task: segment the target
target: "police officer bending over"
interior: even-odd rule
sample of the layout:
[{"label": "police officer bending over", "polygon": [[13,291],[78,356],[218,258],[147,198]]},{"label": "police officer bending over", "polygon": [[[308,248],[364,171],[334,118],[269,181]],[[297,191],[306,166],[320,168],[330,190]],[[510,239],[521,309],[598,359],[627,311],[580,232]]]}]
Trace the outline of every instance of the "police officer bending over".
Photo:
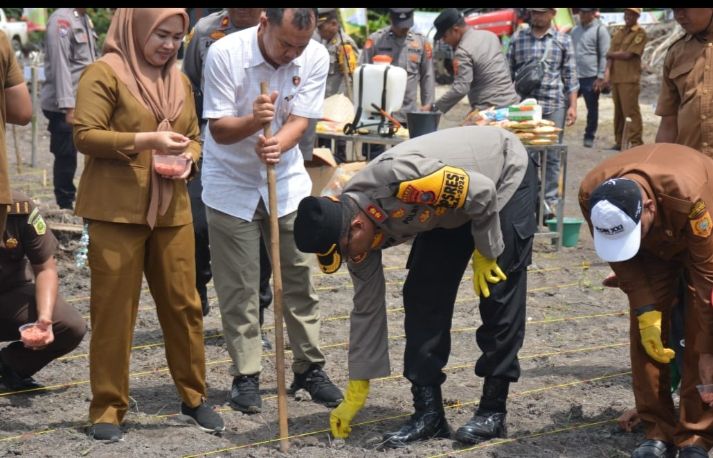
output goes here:
[{"label": "police officer bending over", "polygon": [[[0,341],[15,341],[0,351],[0,380],[8,390],[33,389],[41,386],[31,377],[53,360],[68,353],[78,346],[86,331],[86,323],[79,313],[58,295],[58,279],[56,262],[54,256],[58,243],[35,206],[28,197],[18,192],[13,192],[13,202],[8,209],[7,227],[0,240]],[[31,339],[21,338],[18,327],[31,322],[37,322],[37,329]]]},{"label": "police officer bending over", "polygon": [[535,214],[537,179],[534,164],[516,136],[500,128],[471,126],[442,130],[404,142],[378,157],[350,180],[339,199],[306,197],[299,205],[294,232],[299,250],[316,253],[323,272],[334,273],[345,258],[354,284],[354,308],[351,315],[349,355],[349,383],[344,401],[330,415],[331,430],[335,437],[347,437],[351,431],[350,422],[366,402],[370,379],[390,375],[385,302],[385,286],[381,250],[415,238],[407,264],[408,275],[403,289],[406,339],[404,376],[411,381],[415,412],[399,431],[385,434],[385,446],[399,447],[416,440],[449,436],[440,387],[446,377],[442,370],[449,358],[451,321],[458,288],[471,255],[474,269],[474,289],[480,297],[481,324],[475,337],[483,352],[475,367],[476,375],[485,378],[481,400],[474,417],[456,432],[455,439],[469,444],[505,435],[506,402],[510,383],[519,380],[520,370],[517,355],[524,339],[527,266],[531,263],[532,241],[536,227]]}]

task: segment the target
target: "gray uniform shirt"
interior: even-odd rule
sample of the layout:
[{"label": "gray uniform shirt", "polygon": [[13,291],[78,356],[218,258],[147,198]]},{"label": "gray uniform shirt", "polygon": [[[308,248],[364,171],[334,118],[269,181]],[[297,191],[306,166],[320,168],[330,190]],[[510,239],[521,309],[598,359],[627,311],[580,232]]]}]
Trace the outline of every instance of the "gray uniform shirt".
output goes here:
[{"label": "gray uniform shirt", "polygon": [[342,30],[341,35],[338,33],[329,41],[322,39],[317,29],[312,38],[326,47],[330,57],[330,65],[326,83],[325,98],[338,93],[347,94],[346,88],[347,80],[339,63],[338,53],[342,51],[342,43],[341,39],[343,39],[345,44],[350,45],[358,59],[359,51],[358,47],[352,38]]},{"label": "gray uniform shirt", "polygon": [[[603,79],[606,68],[606,54],[610,46],[611,37],[606,26],[602,25],[600,21],[596,19],[586,26],[579,25],[574,28],[571,34],[575,51],[576,69],[578,78],[586,78],[595,77]],[[597,38],[598,40],[598,50],[597,47]]]},{"label": "gray uniform shirt", "polygon": [[361,263],[347,262],[354,287],[354,307],[351,313],[349,356],[349,379],[369,379],[389,375],[388,338],[386,323],[385,292],[381,250],[404,242],[423,232],[438,228],[456,228],[470,221],[475,247],[486,257],[496,259],[504,249],[498,213],[515,193],[526,172],[528,152],[515,135],[501,128],[485,126],[470,126],[446,129],[399,144],[381,155],[351,179],[344,190],[374,222],[380,231],[368,256]]},{"label": "gray uniform shirt", "polygon": [[185,50],[183,64],[183,71],[188,77],[195,88],[202,90],[204,84],[203,73],[203,68],[209,47],[216,41],[221,38],[234,32],[241,30],[233,25],[227,11],[224,10],[212,13],[200,19],[195,25],[191,33]]},{"label": "gray uniform shirt", "polygon": [[450,89],[435,104],[440,111],[446,112],[450,109],[467,94],[471,108],[480,110],[492,107],[505,107],[519,102],[520,98],[517,94],[513,85],[507,60],[501,49],[501,44],[496,35],[490,32],[468,28],[462,37],[455,52],[453,63],[455,72],[454,81]]},{"label": "gray uniform shirt", "polygon": [[417,32],[409,31],[406,37],[400,38],[395,36],[388,26],[371,34],[365,43],[359,59],[359,63],[372,63],[375,55],[389,55],[392,59],[391,64],[405,69],[408,75],[407,84],[403,102],[401,109],[393,114],[399,122],[406,123],[406,113],[421,111],[417,101],[417,91],[420,86],[421,105],[429,105],[433,103],[435,98],[435,80],[432,57],[432,48],[426,37]]},{"label": "gray uniform shirt", "polygon": [[96,60],[97,56],[96,41],[97,37],[91,20],[87,14],[83,16],[76,12],[74,8],[59,8],[49,17],[45,37],[45,78],[41,91],[41,109],[49,111],[59,112],[75,107],[75,96],[79,78],[85,67]]}]

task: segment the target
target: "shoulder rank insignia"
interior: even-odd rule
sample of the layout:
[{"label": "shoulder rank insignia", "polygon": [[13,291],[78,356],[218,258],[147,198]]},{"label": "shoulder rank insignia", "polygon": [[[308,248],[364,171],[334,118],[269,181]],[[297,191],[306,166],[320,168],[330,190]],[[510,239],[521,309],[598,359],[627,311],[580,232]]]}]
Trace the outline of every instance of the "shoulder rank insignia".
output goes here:
[{"label": "shoulder rank insignia", "polygon": [[46,232],[47,226],[42,216],[37,208],[34,208],[28,219],[28,224],[32,225],[37,235],[44,235]]},{"label": "shoulder rank insignia", "polygon": [[369,204],[366,209],[366,213],[368,214],[370,218],[374,220],[375,222],[380,223],[384,222],[387,218],[385,211],[375,204]]},{"label": "shoulder rank insignia", "polygon": [[435,211],[435,216],[439,217],[444,215],[447,211],[448,210],[444,207],[437,207]]},{"label": "shoulder rank insignia", "polygon": [[210,34],[210,38],[214,40],[218,40],[226,36],[225,32],[224,32],[221,30],[215,30]]},{"label": "shoulder rank insignia", "polygon": [[405,215],[405,211],[403,208],[399,208],[397,209],[392,211],[391,213],[391,217],[397,219],[398,219],[404,216]]},{"label": "shoulder rank insignia", "polygon": [[693,219],[697,218],[702,215],[705,211],[706,210],[706,206],[705,202],[701,199],[698,199],[693,205],[691,208],[689,215],[688,214],[689,219]]},{"label": "shoulder rank insignia", "polygon": [[432,205],[437,207],[460,208],[465,204],[469,186],[469,175],[462,169],[449,166],[445,166],[425,177],[400,183],[396,197],[406,203],[426,205]]}]

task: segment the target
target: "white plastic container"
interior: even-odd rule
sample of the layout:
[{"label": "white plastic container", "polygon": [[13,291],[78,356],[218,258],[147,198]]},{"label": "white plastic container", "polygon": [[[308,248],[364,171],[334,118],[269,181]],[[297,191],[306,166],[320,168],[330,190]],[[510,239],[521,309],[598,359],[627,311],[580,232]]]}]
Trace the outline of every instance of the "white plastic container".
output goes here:
[{"label": "white plastic container", "polygon": [[[364,64],[358,67],[354,73],[353,88],[353,102],[356,109],[360,105],[362,109],[362,119],[379,117],[379,112],[372,107],[372,103],[380,108],[382,103],[382,93],[384,86],[384,73],[388,72],[386,76],[386,93],[384,110],[390,114],[400,109],[402,105],[407,83],[407,73],[405,69],[393,65],[380,63],[381,64]],[[364,80],[363,87],[364,91],[363,96],[360,91],[362,76]]]}]

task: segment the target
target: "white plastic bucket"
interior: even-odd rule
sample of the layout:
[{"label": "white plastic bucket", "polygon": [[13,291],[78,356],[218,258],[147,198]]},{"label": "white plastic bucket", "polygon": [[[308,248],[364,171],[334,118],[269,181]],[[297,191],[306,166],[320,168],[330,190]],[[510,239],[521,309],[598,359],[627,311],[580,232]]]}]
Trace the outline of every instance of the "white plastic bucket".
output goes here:
[{"label": "white plastic bucket", "polygon": [[[400,109],[402,105],[407,83],[407,72],[404,68],[386,64],[363,64],[355,70],[353,84],[353,100],[355,107],[361,105],[363,118],[366,113],[378,114],[377,110],[372,107],[372,103],[382,108],[382,93],[384,89],[384,76],[386,72],[386,89],[384,109],[389,114]],[[364,81],[363,86],[363,96],[360,92],[362,77]]]}]

